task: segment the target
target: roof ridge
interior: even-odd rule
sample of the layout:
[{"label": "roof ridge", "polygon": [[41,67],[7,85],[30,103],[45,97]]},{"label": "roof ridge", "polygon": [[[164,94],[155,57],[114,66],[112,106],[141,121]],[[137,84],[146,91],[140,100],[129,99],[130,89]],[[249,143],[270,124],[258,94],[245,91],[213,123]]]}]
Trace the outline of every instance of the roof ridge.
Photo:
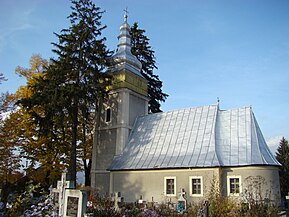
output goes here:
[{"label": "roof ridge", "polygon": [[210,104],[208,105],[202,106],[190,107],[175,109],[174,109],[167,111],[159,112],[155,113],[151,113],[138,116],[139,117],[149,116],[154,115],[167,114],[167,113],[179,111],[184,110],[196,109],[201,108],[207,107],[214,106],[218,107],[218,104]]}]

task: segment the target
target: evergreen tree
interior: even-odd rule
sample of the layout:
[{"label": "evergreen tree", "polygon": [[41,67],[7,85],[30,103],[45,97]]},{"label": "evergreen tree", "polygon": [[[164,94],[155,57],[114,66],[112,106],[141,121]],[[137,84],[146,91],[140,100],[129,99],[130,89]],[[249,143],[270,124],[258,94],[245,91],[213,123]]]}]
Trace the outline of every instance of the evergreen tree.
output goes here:
[{"label": "evergreen tree", "polygon": [[138,59],[142,64],[142,68],[141,73],[148,81],[148,85],[149,107],[149,112],[152,113],[161,112],[161,107],[160,103],[165,101],[168,95],[162,91],[162,81],[159,80],[159,76],[154,74],[152,70],[157,69],[155,57],[154,52],[149,44],[149,39],[144,35],[145,31],[139,28],[137,23],[134,23],[131,29],[131,39],[132,47],[131,51]]},{"label": "evergreen tree", "polygon": [[[52,64],[48,68],[44,77],[40,78],[36,85],[32,85],[33,93],[29,99],[22,100],[23,105],[28,106],[34,115],[42,133],[48,136],[56,131],[62,133],[61,139],[56,135],[52,140],[62,140],[64,145],[70,139],[70,149],[69,153],[70,157],[70,161],[69,172],[71,181],[76,181],[77,157],[77,147],[82,143],[83,135],[86,131],[80,133],[80,128],[85,129],[87,125],[91,123],[91,115],[95,113],[98,98],[104,91],[108,78],[104,78],[105,74],[103,73],[106,63],[106,58],[110,54],[104,44],[105,38],[101,37],[101,33],[105,26],[102,26],[100,20],[103,13],[91,0],[72,0],[72,13],[67,17],[70,21],[71,25],[68,29],[63,29],[60,34],[55,34],[58,38],[58,43],[52,43],[57,48],[53,50],[57,55],[57,58],[52,60]],[[41,106],[42,113],[33,112],[32,107]],[[90,168],[86,168],[85,172],[90,172]],[[86,167],[91,164],[85,164]],[[54,132],[50,132],[53,128]]]},{"label": "evergreen tree", "polygon": [[279,173],[280,179],[281,196],[284,197],[287,195],[288,195],[289,189],[289,181],[288,183],[289,177],[289,150],[288,141],[283,137],[280,142],[279,145],[278,150],[277,148],[276,158],[282,166]]}]

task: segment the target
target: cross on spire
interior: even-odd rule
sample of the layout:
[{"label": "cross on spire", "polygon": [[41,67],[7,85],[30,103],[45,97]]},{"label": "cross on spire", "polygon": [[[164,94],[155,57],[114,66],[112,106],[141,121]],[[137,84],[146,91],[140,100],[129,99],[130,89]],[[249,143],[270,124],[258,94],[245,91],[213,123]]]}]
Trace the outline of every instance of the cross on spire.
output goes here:
[{"label": "cross on spire", "polygon": [[125,8],[127,9],[124,9],[125,14],[124,15],[124,21],[127,22],[128,12],[128,7]]}]

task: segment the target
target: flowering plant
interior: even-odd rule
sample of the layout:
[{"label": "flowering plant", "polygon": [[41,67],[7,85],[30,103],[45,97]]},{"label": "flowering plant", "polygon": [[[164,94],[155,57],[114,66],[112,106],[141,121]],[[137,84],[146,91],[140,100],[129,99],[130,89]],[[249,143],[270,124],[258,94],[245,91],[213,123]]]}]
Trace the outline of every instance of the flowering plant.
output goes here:
[{"label": "flowering plant", "polygon": [[50,195],[46,195],[39,198],[39,199],[38,203],[34,205],[31,205],[30,208],[25,211],[23,217],[58,217],[58,215],[55,211],[52,201],[52,197],[51,199]]}]

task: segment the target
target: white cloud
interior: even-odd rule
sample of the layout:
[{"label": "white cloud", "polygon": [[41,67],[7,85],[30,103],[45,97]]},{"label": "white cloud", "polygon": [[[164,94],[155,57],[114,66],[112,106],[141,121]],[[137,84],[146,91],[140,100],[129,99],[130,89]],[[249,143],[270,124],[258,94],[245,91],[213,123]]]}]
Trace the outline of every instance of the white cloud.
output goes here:
[{"label": "white cloud", "polygon": [[34,10],[33,7],[29,7],[31,8],[13,8],[13,10],[8,10],[6,11],[2,9],[0,12],[1,13],[0,18],[1,20],[5,20],[5,22],[0,23],[0,52],[4,46],[13,43],[13,41],[11,38],[14,34],[18,32],[23,31],[30,29],[34,27],[32,23],[34,21],[31,17]]},{"label": "white cloud", "polygon": [[281,140],[283,136],[277,136],[273,137],[266,139],[266,142],[269,148],[274,155],[275,155],[276,152],[279,145],[280,141]]}]

